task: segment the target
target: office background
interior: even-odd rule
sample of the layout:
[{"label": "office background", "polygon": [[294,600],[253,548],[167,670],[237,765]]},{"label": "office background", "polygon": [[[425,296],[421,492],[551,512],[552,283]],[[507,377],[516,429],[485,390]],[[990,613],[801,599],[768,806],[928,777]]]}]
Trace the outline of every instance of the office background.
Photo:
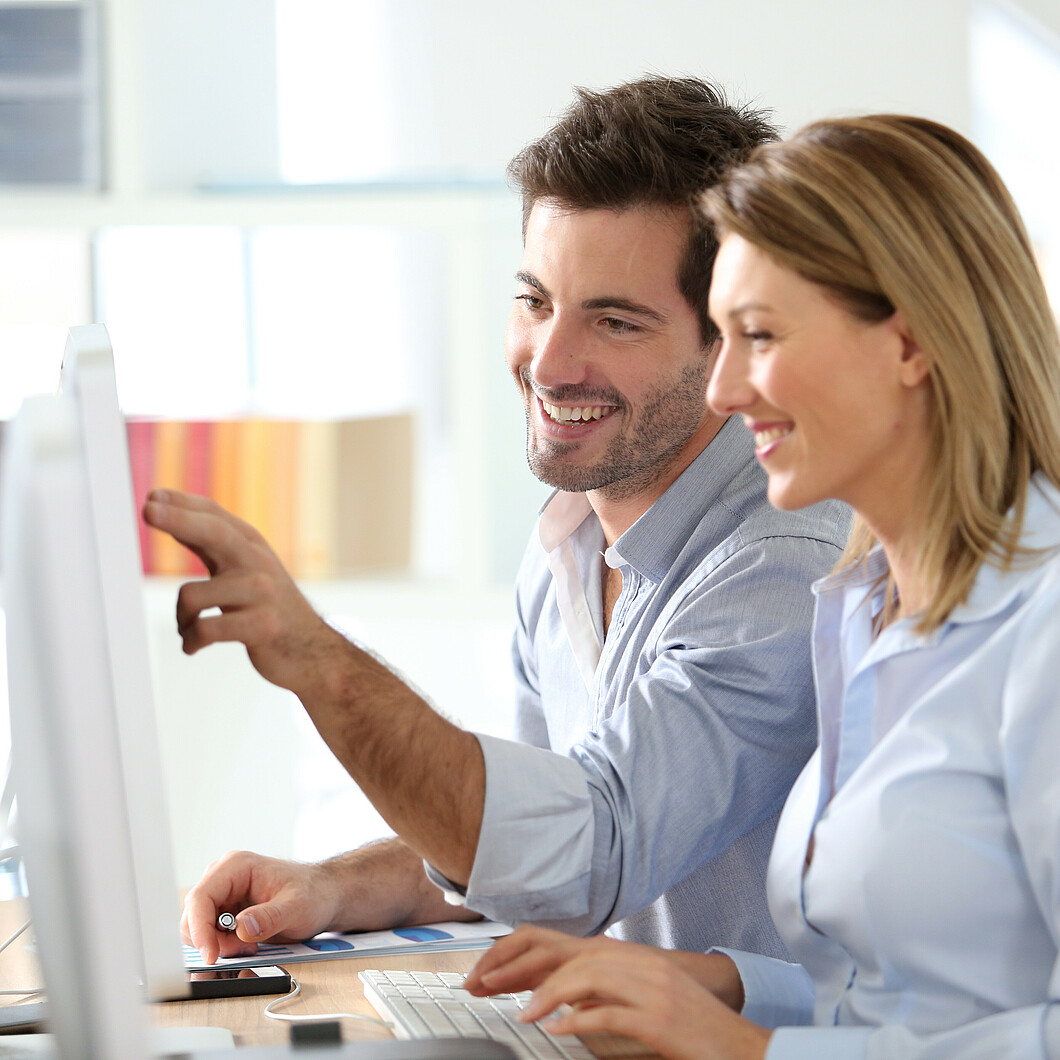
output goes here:
[{"label": "office background", "polygon": [[[475,729],[505,734],[510,714],[508,638],[512,576],[544,492],[524,468],[522,411],[503,363],[503,330],[519,255],[519,205],[502,179],[507,159],[567,105],[573,83],[601,88],[645,72],[710,75],[736,98],[770,108],[786,130],[820,116],[878,110],[917,112],[947,122],[973,137],[1002,169],[1028,220],[1055,303],[1060,305],[1060,141],[1053,134],[1060,91],[1060,5],[1050,0],[750,0],[542,1],[532,6],[449,0],[0,0],[0,417],[11,415],[25,392],[54,388],[66,325],[102,319],[112,331],[124,410],[134,415],[196,421],[242,417],[348,420],[408,413],[413,425],[410,463],[394,470],[394,489],[412,497],[408,561],[303,582],[317,608],[397,664],[444,713]],[[192,883],[209,859],[236,845],[282,856],[321,857],[386,831],[313,733],[296,702],[255,676],[241,648],[220,646],[189,660],[181,654],[171,614],[179,578],[150,577],[146,587],[159,715],[181,884]],[[354,518],[385,523],[394,513],[353,497]]]}]

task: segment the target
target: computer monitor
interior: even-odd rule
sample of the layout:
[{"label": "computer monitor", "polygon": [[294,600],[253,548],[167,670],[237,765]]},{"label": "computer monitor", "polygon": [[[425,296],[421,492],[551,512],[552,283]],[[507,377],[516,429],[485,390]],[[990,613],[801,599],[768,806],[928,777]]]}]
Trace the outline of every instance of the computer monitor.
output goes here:
[{"label": "computer monitor", "polygon": [[28,398],[10,426],[4,454],[2,552],[13,768],[20,809],[20,834],[38,950],[49,1001],[49,1020],[60,1056],[143,1060],[149,1053],[138,975],[142,949],[125,787],[84,452],[74,399],[68,395]]},{"label": "computer monitor", "polygon": [[10,426],[4,451],[2,568],[7,638],[13,769],[34,927],[49,994],[50,1020],[63,1056],[147,1057],[143,997],[185,997],[188,987],[177,923],[179,910],[152,695],[137,534],[124,423],[118,407],[110,343],[104,327],[71,328],[58,396],[29,398]]},{"label": "computer monitor", "polygon": [[60,392],[72,396],[77,414],[88,483],[88,512],[96,548],[110,676],[120,744],[136,883],[136,900],[143,955],[143,974],[149,999],[184,997],[188,990],[178,926],[176,879],[151,677],[138,534],[125,423],[119,407],[110,337],[103,324],[70,328],[60,376]]}]

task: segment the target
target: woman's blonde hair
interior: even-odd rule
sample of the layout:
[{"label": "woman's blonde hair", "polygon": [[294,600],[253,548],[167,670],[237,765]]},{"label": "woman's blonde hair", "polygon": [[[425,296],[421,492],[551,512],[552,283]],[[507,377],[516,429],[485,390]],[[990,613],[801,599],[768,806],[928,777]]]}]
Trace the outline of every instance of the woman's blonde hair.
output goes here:
[{"label": "woman's blonde hair", "polygon": [[[1007,567],[1017,555],[1030,476],[1038,470],[1060,487],[1060,339],[1028,237],[1011,197],[993,167],[973,145],[951,129],[923,118],[878,115],[814,123],[786,142],[762,147],[703,196],[704,211],[723,233],[736,233],[800,275],[828,289],[848,310],[865,320],[882,320],[899,309],[929,362],[933,395],[933,450],[926,469],[924,538],[917,575],[934,591],[917,627],[925,632],[938,627],[967,595],[983,560]],[[876,542],[867,525],[857,520],[840,567],[859,563]]]}]

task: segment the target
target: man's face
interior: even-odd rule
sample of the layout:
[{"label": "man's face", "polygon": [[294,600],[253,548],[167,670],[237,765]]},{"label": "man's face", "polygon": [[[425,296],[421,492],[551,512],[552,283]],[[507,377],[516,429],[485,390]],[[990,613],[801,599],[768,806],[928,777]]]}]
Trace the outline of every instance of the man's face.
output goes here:
[{"label": "man's face", "polygon": [[532,209],[525,234],[524,254],[506,337],[506,358],[526,402],[528,462],[536,477],[565,491],[599,491],[608,498],[624,499],[666,487],[686,465],[697,437],[711,418],[704,399],[710,365],[709,351],[703,348],[697,315],[678,289],[677,278],[691,223],[685,211],[637,207],[618,213],[607,210],[572,210],[541,200]]}]

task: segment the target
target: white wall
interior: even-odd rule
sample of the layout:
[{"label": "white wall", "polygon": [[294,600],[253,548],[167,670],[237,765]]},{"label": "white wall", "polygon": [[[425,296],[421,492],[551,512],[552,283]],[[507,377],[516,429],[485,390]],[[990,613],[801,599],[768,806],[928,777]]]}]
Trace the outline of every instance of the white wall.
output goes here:
[{"label": "white wall", "polygon": [[[511,155],[568,104],[572,83],[600,88],[645,72],[708,75],[726,85],[733,96],[771,109],[788,130],[820,116],[870,110],[898,110],[930,115],[968,132],[967,19],[977,0],[752,0],[662,0],[647,7],[639,0],[541,0],[531,8],[482,0],[346,0],[370,14],[377,45],[373,59],[388,84],[370,103],[386,112],[395,171],[498,176]],[[271,0],[200,0],[182,5],[167,0],[143,0],[140,29],[145,100],[161,99],[183,71],[189,88],[184,106],[155,107],[145,143],[149,180],[169,186],[205,173],[218,177],[267,176],[268,158],[276,149],[263,119],[277,104],[274,96],[258,87],[276,63],[264,26],[271,25]],[[274,0],[287,18],[315,19],[330,61],[314,74],[322,87],[318,106],[334,115],[330,136],[356,139],[365,98],[355,77],[335,74],[342,52],[330,43],[325,0]],[[1019,5],[1060,33],[1060,6],[1053,0],[1025,0]],[[351,60],[365,41],[350,39]],[[246,144],[242,157],[234,160],[233,143]],[[255,100],[247,116],[240,103]]]},{"label": "white wall", "polygon": [[602,3],[543,0],[529,8],[478,0],[458,5],[419,0],[399,0],[386,8],[393,20],[394,52],[406,55],[415,74],[396,117],[407,125],[409,153],[426,146],[443,168],[496,169],[526,140],[538,134],[569,100],[571,83],[600,88],[645,72],[705,75],[718,79],[736,96],[774,109],[780,122],[789,127],[829,113],[872,108],[919,111],[964,128],[968,121],[964,47],[967,0],[893,0],[885,5],[867,0],[744,0],[740,3],[666,0],[646,6],[641,0],[612,0]]}]

